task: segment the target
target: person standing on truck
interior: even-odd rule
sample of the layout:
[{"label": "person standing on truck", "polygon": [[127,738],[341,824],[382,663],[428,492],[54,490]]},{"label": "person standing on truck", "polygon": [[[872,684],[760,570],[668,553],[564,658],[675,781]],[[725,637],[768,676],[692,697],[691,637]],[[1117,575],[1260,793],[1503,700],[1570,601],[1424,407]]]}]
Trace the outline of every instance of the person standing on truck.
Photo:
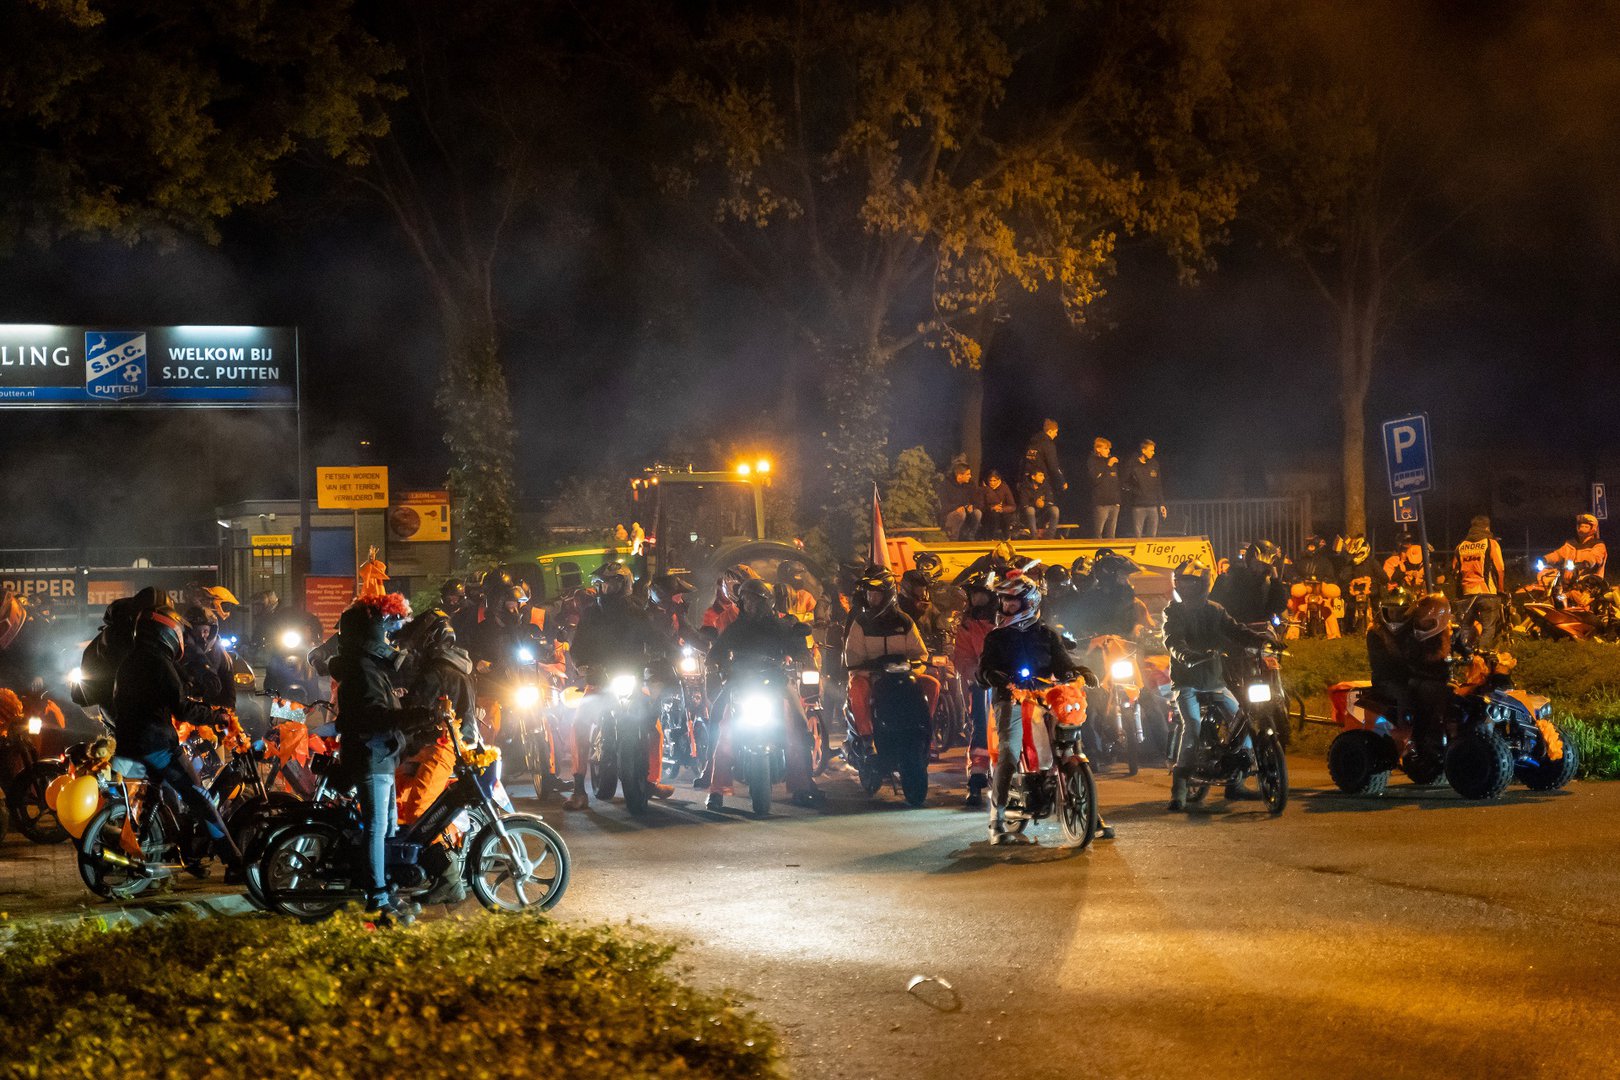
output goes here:
[{"label": "person standing on truck", "polygon": [[1091,499],[1093,510],[1093,536],[1097,538],[1116,538],[1121,495],[1118,458],[1112,455],[1112,442],[1103,436],[1094,439],[1093,454],[1088,462],[1091,485]]},{"label": "person standing on truck", "polygon": [[1156,456],[1156,446],[1153,440],[1145,439],[1140,443],[1138,457],[1125,465],[1123,487],[1132,509],[1134,535],[1138,537],[1156,537],[1159,532],[1160,522],[1167,517],[1159,462]]}]

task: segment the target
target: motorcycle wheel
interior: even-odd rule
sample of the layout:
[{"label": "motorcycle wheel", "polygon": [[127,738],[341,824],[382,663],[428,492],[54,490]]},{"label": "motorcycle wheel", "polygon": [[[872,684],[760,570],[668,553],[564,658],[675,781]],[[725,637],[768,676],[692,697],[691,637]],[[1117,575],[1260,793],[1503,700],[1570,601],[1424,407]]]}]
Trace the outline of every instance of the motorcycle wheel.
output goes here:
[{"label": "motorcycle wheel", "polygon": [[1186,801],[1188,805],[1203,803],[1210,789],[1210,784],[1206,782],[1194,782],[1190,781]]},{"label": "motorcycle wheel", "polygon": [[1275,735],[1261,735],[1255,742],[1256,776],[1259,793],[1270,814],[1274,816],[1281,814],[1286,806],[1288,797],[1288,778],[1286,756],[1279,740]]},{"label": "motorcycle wheel", "polygon": [[828,765],[830,754],[830,746],[821,711],[817,708],[809,711],[807,715],[810,738],[810,767],[812,776],[819,776],[824,773]]},{"label": "motorcycle wheel", "polygon": [[1540,741],[1537,754],[1538,764],[1532,766],[1518,765],[1515,770],[1517,779],[1531,790],[1549,791],[1562,789],[1573,779],[1579,767],[1579,753],[1562,727],[1554,724],[1554,728],[1563,743],[1563,756],[1555,761],[1546,760],[1544,756],[1548,748],[1544,739]]},{"label": "motorcycle wheel", "polygon": [[646,744],[640,740],[631,739],[621,743],[618,771],[627,810],[634,816],[646,813],[650,796],[649,782],[647,777],[649,750]]},{"label": "motorcycle wheel", "polygon": [[1463,798],[1476,801],[1494,799],[1501,796],[1514,776],[1513,757],[1509,744],[1496,733],[1486,730],[1478,730],[1453,741],[1446,752],[1445,773],[1452,788]]},{"label": "motorcycle wheel", "polygon": [[1139,772],[1139,749],[1135,730],[1136,722],[1128,713],[1125,707],[1119,705],[1116,709],[1120,742],[1123,747],[1127,768],[1127,775],[1134,776]]},{"label": "motorcycle wheel", "polygon": [[[261,883],[267,909],[310,923],[323,922],[354,896],[350,881],[332,872],[346,855],[343,839],[336,829],[324,824],[302,823],[283,829],[270,843],[263,859]],[[307,894],[330,891],[330,897]],[[296,893],[306,894],[293,899]]]},{"label": "motorcycle wheel", "polygon": [[760,817],[769,816],[772,801],[771,766],[770,756],[762,753],[749,754],[744,770],[744,781],[749,787],[752,810],[755,815]]},{"label": "motorcycle wheel", "polygon": [[[78,868],[81,879],[90,891],[103,899],[114,900],[131,899],[154,884],[155,878],[134,871],[132,867],[110,861],[104,853],[109,852],[124,856],[120,841],[128,811],[127,805],[120,802],[103,807],[88,823],[78,842]],[[164,834],[162,818],[160,813],[147,827],[147,838],[142,842],[143,859],[149,862],[162,862],[170,845]]]},{"label": "motorcycle wheel", "polygon": [[21,833],[32,842],[40,844],[57,844],[69,839],[69,834],[59,823],[55,811],[48,806],[45,800],[45,793],[51,781],[67,772],[66,763],[57,760],[49,759],[35,762],[16,777],[7,790],[6,799],[13,822]]},{"label": "motorcycle wheel", "polygon": [[1167,707],[1157,691],[1145,688],[1139,701],[1143,737],[1143,746],[1149,758],[1156,760],[1167,757],[1170,740],[1170,724]]},{"label": "motorcycle wheel", "polygon": [[913,807],[922,807],[926,800],[929,779],[928,770],[928,747],[925,741],[919,740],[913,752],[904,756],[900,762],[899,773],[902,793],[907,804]]},{"label": "motorcycle wheel", "polygon": [[1099,819],[1095,780],[1088,762],[1082,759],[1072,759],[1061,764],[1057,794],[1057,816],[1065,841],[1081,850],[1087,848],[1095,837]]},{"label": "motorcycle wheel", "polygon": [[1395,752],[1389,740],[1370,731],[1360,730],[1349,730],[1340,733],[1329,746],[1327,761],[1330,777],[1341,792],[1351,795],[1374,796],[1384,794],[1390,774],[1389,760]]},{"label": "motorcycle wheel", "polygon": [[527,874],[519,872],[513,851],[492,824],[485,827],[474,838],[466,863],[467,882],[474,895],[488,911],[519,912],[529,910],[549,910],[559,902],[569,883],[571,871],[570,855],[562,837],[553,828],[537,817],[520,815],[503,818],[502,824],[512,844],[519,848],[530,868]]}]

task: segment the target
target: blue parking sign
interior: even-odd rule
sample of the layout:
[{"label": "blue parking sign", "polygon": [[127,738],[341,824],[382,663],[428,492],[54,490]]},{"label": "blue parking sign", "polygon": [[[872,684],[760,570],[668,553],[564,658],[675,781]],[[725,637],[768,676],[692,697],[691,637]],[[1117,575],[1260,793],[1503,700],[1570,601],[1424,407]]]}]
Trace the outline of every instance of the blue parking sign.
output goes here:
[{"label": "blue parking sign", "polygon": [[1600,521],[1607,521],[1607,506],[1606,483],[1595,481],[1592,485],[1592,513]]},{"label": "blue parking sign", "polygon": [[1411,416],[1384,422],[1382,428],[1390,495],[1395,498],[1427,492],[1433,488],[1433,473],[1427,414],[1416,414]]}]

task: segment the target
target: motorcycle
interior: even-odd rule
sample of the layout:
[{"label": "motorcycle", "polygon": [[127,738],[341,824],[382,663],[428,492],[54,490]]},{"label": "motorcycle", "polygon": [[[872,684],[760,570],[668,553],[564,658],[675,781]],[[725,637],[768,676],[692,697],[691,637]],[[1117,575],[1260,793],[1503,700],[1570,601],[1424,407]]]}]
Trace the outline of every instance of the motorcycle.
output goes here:
[{"label": "motorcycle", "polygon": [[667,783],[675,780],[684,768],[697,775],[711,758],[711,736],[708,713],[704,657],[695,647],[685,646],[674,666],[678,682],[674,691],[660,703],[660,724],[663,734],[663,780]]},{"label": "motorcycle", "polygon": [[1576,576],[1577,566],[1570,561],[1561,575],[1542,571],[1547,595],[1541,600],[1525,600],[1520,604],[1525,618],[1524,629],[1533,637],[1554,640],[1585,640],[1614,637],[1616,627],[1615,600],[1605,581],[1595,575]]},{"label": "motorcycle", "polygon": [[1109,634],[1092,639],[1088,654],[1099,661],[1098,666],[1102,673],[1099,686],[1087,689],[1087,699],[1095,705],[1096,722],[1088,724],[1082,733],[1091,756],[1101,763],[1113,764],[1124,761],[1128,775],[1136,775],[1139,770],[1140,749],[1144,741],[1142,695],[1142,680],[1134,655],[1134,649],[1125,639]]},{"label": "motorcycle", "polygon": [[[1056,816],[1065,840],[1079,851],[1089,847],[1100,825],[1095,779],[1082,746],[1082,732],[1087,714],[1086,696],[1079,684],[1060,684],[1025,678],[1011,687],[1013,707],[1019,710],[1022,736],[1004,818],[1010,833],[1023,834],[1030,823]],[[1014,752],[1012,747],[996,747],[996,753]]]},{"label": "motorcycle", "polygon": [[1516,689],[1511,674],[1517,663],[1509,653],[1465,651],[1455,661],[1465,667],[1440,730],[1428,739],[1416,739],[1411,717],[1402,712],[1392,696],[1366,682],[1340,682],[1329,690],[1340,732],[1328,749],[1328,767],[1335,785],[1345,794],[1376,795],[1385,792],[1391,772],[1398,767],[1417,784],[1433,783],[1443,775],[1456,793],[1471,801],[1498,798],[1515,779],[1534,791],[1557,791],[1572,781],[1579,767],[1579,751],[1553,719],[1550,700]]},{"label": "motorcycle", "polygon": [[69,745],[60,756],[38,759],[23,769],[6,788],[6,801],[12,821],[25,838],[34,843],[47,845],[60,843],[70,838],[67,830],[61,826],[48,799],[48,788],[57,777],[86,775],[104,770],[113,745],[113,727],[101,710],[93,708],[86,712],[102,725],[104,735]]},{"label": "motorcycle", "polygon": [[501,696],[502,708],[501,739],[517,771],[531,778],[537,798],[548,790],[556,790],[555,741],[551,717],[561,703],[560,695],[531,644],[517,646],[513,669],[516,674]]},{"label": "motorcycle", "polygon": [[[1272,729],[1284,750],[1290,746],[1292,729],[1289,722],[1290,703],[1297,703],[1297,714],[1303,716],[1303,700],[1284,686],[1281,670],[1281,658],[1289,654],[1279,646],[1269,646],[1256,650],[1248,650],[1226,656],[1223,663],[1224,679],[1228,688],[1240,702],[1247,702],[1250,714]],[[1263,698],[1259,700],[1249,688],[1263,682],[1269,690]]]},{"label": "motorcycle", "polygon": [[857,732],[852,708],[846,699],[846,737],[843,744],[844,759],[856,772],[863,791],[874,796],[886,780],[898,779],[898,788],[909,805],[921,807],[926,799],[932,723],[923,691],[916,682],[913,666],[904,659],[893,658],[883,661],[872,673],[870,693],[873,732],[867,737]]},{"label": "motorcycle", "polygon": [[813,665],[797,671],[797,678],[801,707],[805,715],[811,736],[810,771],[812,776],[822,776],[830,763],[832,755],[829,733],[827,729],[821,691],[821,672]]},{"label": "motorcycle", "polygon": [[[562,897],[570,878],[570,856],[562,837],[538,816],[502,813],[493,795],[493,766],[499,759],[498,748],[468,748],[449,703],[441,699],[438,722],[455,750],[454,778],[422,815],[388,840],[386,865],[390,884],[406,897],[431,894],[448,880],[461,879],[488,911],[550,910]],[[336,802],[310,807],[305,821],[282,828],[268,845],[259,863],[263,894],[270,909],[309,922],[323,921],[346,903],[365,899],[365,836],[354,804]]]},{"label": "motorcycle", "polygon": [[621,786],[627,810],[636,815],[644,813],[652,793],[648,774],[655,735],[643,677],[631,673],[621,673],[611,676],[606,687],[596,688],[604,697],[604,705],[596,719],[590,738],[589,774],[595,797],[603,801],[610,800]]},{"label": "motorcycle", "polygon": [[957,746],[965,745],[971,733],[965,688],[952,660],[948,656],[937,654],[929,657],[927,672],[939,681],[941,690],[933,715],[931,757],[936,760],[945,752]]},{"label": "motorcycle", "polygon": [[[1288,803],[1288,773],[1285,752],[1271,708],[1275,684],[1261,673],[1267,669],[1258,661],[1277,646],[1269,645],[1244,650],[1251,663],[1238,665],[1253,673],[1241,689],[1236,713],[1228,716],[1228,704],[1222,691],[1195,690],[1201,718],[1196,732],[1191,731],[1178,702],[1173,702],[1169,761],[1172,769],[1181,769],[1188,782],[1188,804],[1203,801],[1212,783],[1233,784],[1255,775],[1261,799],[1271,815],[1279,815]],[[1178,766],[1187,739],[1197,740],[1191,766]]]},{"label": "motorcycle", "polygon": [[788,730],[787,693],[798,693],[798,677],[791,662],[775,666],[758,666],[734,672],[728,682],[727,709],[723,739],[729,742],[733,774],[748,786],[752,812],[762,818],[770,813],[774,785],[786,779],[788,745],[793,735]]},{"label": "motorcycle", "polygon": [[1340,635],[1339,618],[1343,605],[1340,586],[1334,583],[1311,578],[1294,583],[1290,588],[1288,628],[1286,635],[1291,641],[1300,637],[1337,639]]}]

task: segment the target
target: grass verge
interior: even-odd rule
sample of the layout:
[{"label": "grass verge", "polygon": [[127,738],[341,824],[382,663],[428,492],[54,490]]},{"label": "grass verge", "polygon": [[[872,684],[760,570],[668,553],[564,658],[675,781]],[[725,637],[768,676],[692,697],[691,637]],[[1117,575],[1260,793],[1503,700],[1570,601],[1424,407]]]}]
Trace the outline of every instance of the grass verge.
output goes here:
[{"label": "grass verge", "polygon": [[518,1076],[751,1078],[777,1076],[779,1057],[775,1033],[731,997],[689,987],[671,969],[673,946],[617,929],[568,927],[537,917],[446,920],[397,931],[370,931],[357,919],[340,917],[314,927],[268,916],[212,920],[174,919],[107,931],[86,925],[23,930],[0,953],[0,996],[8,1013],[0,1077],[168,1076],[209,1077],[275,1076],[333,1078],[410,1077],[414,1080]]}]

